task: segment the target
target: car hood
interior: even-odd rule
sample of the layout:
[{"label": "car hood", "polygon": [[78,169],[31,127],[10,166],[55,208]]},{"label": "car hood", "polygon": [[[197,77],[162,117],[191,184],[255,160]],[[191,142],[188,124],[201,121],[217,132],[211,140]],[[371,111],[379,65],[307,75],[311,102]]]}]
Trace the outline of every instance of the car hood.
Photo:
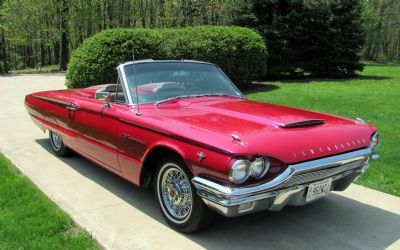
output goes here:
[{"label": "car hood", "polygon": [[[278,105],[252,101],[247,99],[225,98],[212,98],[208,97],[179,100],[172,100],[158,105],[156,109],[150,109],[152,119],[156,119],[161,127],[174,134],[218,148],[237,155],[267,155],[281,160],[287,163],[294,163],[350,151],[370,146],[370,137],[376,128],[359,121],[331,115]],[[231,136],[236,135],[236,140]]]}]

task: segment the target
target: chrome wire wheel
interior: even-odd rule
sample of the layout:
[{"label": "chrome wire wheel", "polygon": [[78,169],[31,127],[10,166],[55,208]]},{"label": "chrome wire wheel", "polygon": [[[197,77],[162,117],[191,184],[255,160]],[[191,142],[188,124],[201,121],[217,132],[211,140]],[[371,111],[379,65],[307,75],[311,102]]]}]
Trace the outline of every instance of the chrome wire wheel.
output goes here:
[{"label": "chrome wire wheel", "polygon": [[60,136],[58,134],[51,131],[50,133],[51,143],[52,146],[55,151],[59,151],[61,149],[62,145],[62,140]]},{"label": "chrome wire wheel", "polygon": [[158,177],[157,184],[159,192],[158,193],[159,199],[162,204],[162,208],[169,219],[178,224],[185,223],[189,218],[192,211],[193,203],[192,191],[190,182],[188,178],[184,172],[176,164],[172,163],[168,163],[161,167],[161,173]]}]

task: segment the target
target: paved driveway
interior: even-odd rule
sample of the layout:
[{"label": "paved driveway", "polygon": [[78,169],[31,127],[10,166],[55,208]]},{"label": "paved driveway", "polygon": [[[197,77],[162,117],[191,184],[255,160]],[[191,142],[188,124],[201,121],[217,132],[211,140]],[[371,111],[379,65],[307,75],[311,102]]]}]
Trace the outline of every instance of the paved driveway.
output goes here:
[{"label": "paved driveway", "polygon": [[23,75],[8,77],[0,77],[0,150],[27,176],[42,190],[74,219],[77,223],[88,231],[107,249],[196,249],[200,248],[217,249],[269,248],[274,249],[380,249],[389,248],[400,249],[400,198],[355,185],[351,186],[346,192],[331,194],[329,198],[305,207],[289,207],[280,212],[263,212],[239,218],[230,219],[218,217],[213,227],[202,233],[191,235],[176,233],[165,224],[159,212],[151,190],[138,188],[119,178],[81,157],[59,158],[52,154],[47,138],[30,120],[24,109],[23,98],[28,93],[36,91],[64,88],[64,74],[51,74],[49,75]]}]

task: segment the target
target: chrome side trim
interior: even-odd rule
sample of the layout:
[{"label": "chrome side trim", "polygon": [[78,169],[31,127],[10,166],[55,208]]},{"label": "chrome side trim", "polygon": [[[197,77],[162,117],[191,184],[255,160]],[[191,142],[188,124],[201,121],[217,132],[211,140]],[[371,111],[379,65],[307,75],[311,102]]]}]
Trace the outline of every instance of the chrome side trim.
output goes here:
[{"label": "chrome side trim", "polygon": [[194,177],[192,181],[196,188],[208,191],[206,192],[217,197],[223,197],[226,199],[234,199],[234,197],[243,196],[255,195],[258,193],[272,190],[279,185],[292,176],[296,174],[313,171],[324,168],[328,168],[342,165],[354,161],[360,160],[371,154],[372,152],[370,148],[368,148],[359,150],[339,155],[324,158],[306,162],[292,165],[289,165],[285,171],[274,179],[266,183],[258,185],[236,188],[231,188],[200,177]]}]

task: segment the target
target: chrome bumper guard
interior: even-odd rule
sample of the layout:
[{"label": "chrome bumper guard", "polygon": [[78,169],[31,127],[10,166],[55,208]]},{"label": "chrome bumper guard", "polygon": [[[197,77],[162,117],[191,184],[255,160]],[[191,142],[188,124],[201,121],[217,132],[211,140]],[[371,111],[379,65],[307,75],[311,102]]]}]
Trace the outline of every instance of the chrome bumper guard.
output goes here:
[{"label": "chrome bumper guard", "polygon": [[369,157],[372,153],[371,148],[367,148],[339,155],[319,159],[288,166],[286,170],[271,181],[261,184],[251,186],[236,188],[221,185],[215,182],[199,177],[194,177],[192,181],[197,190],[198,195],[201,197],[207,206],[225,216],[232,217],[263,210],[280,211],[285,205],[293,205],[298,206],[306,204],[306,192],[308,187],[311,183],[329,178],[332,178],[331,191],[341,191],[345,189],[360,175],[369,168]]}]

